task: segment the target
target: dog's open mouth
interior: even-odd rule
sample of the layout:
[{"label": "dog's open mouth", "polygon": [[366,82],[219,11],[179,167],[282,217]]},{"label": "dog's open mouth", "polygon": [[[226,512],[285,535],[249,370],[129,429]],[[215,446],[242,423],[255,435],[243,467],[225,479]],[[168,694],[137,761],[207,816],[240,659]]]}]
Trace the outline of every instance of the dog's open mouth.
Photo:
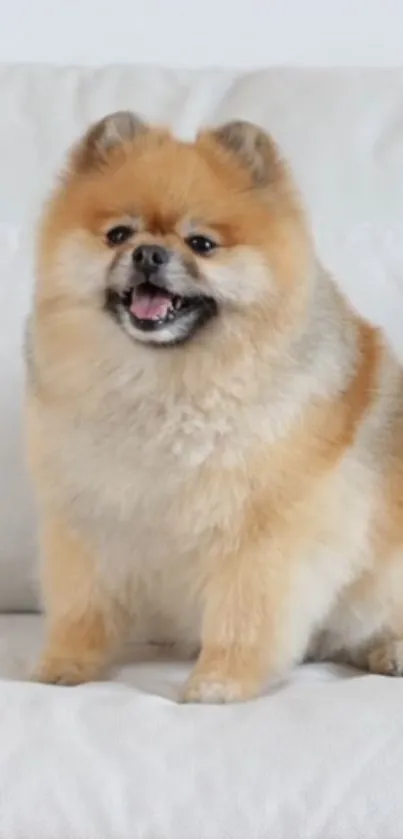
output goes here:
[{"label": "dog's open mouth", "polygon": [[141,284],[131,286],[122,295],[113,290],[108,290],[106,304],[107,308],[127,329],[130,325],[134,330],[152,334],[159,333],[161,337],[155,336],[159,343],[180,343],[188,338],[201,326],[217,313],[217,303],[210,297],[203,295],[182,296],[170,291],[162,286],[158,286],[147,280]]},{"label": "dog's open mouth", "polygon": [[133,321],[138,328],[147,331],[159,329],[198,308],[204,306],[205,298],[197,296],[191,297],[184,297],[174,294],[163,288],[155,286],[151,282],[147,281],[125,293],[123,302]]}]

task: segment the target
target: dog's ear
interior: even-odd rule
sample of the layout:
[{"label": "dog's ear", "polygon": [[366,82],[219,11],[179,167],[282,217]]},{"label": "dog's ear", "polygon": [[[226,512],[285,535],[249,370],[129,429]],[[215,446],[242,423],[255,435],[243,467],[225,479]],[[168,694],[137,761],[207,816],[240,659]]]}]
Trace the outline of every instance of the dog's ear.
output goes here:
[{"label": "dog's ear", "polygon": [[237,157],[242,166],[248,170],[253,186],[263,188],[277,181],[284,168],[284,164],[274,141],[263,129],[258,126],[246,121],[237,120],[229,122],[206,134],[221,146]]},{"label": "dog's ear", "polygon": [[133,142],[138,136],[147,132],[148,127],[140,118],[130,111],[120,111],[108,115],[90,127],[71,155],[71,166],[76,171],[83,172],[103,167],[109,162],[111,155],[118,149]]}]

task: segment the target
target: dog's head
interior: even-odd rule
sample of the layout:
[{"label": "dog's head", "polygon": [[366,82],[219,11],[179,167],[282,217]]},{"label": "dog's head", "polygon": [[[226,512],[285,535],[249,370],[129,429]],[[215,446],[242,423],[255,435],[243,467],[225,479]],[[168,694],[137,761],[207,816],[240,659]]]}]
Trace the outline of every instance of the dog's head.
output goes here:
[{"label": "dog's head", "polygon": [[266,330],[280,321],[303,278],[309,274],[312,256],[304,219],[287,170],[272,140],[259,128],[246,122],[233,122],[215,130],[202,132],[193,144],[178,141],[166,130],[151,128],[129,112],[111,114],[91,128],[71,154],[68,170],[48,207],[43,227],[39,292],[46,297],[68,298],[71,303],[94,308],[104,317],[111,317],[131,340],[167,347],[184,343],[193,338],[206,339],[220,329],[243,328],[247,321],[263,324]]}]

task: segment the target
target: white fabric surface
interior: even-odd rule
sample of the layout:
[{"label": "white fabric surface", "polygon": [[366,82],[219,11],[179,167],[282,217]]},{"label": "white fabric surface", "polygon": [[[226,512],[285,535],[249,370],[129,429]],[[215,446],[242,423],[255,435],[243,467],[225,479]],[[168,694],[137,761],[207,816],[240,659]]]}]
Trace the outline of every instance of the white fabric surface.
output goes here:
[{"label": "white fabric surface", "polygon": [[68,68],[12,66],[0,68],[0,107],[3,129],[0,135],[0,601],[0,609],[26,609],[35,605],[32,577],[34,545],[31,501],[23,465],[21,438],[22,367],[20,357],[22,323],[28,307],[32,281],[33,220],[69,144],[89,122],[116,108],[133,108],[151,120],[167,121],[181,136],[191,137],[200,125],[238,117],[256,120],[273,132],[291,162],[312,217],[321,256],[359,308],[386,327],[398,347],[403,350],[402,310],[403,304],[403,238],[401,228],[403,206],[403,69],[366,71],[270,70],[246,74],[223,71],[186,72],[148,68],[113,67],[96,70]]},{"label": "white fabric surface", "polygon": [[403,839],[402,769],[403,765],[403,680],[390,680],[332,666],[307,666],[298,670],[288,684],[256,701],[233,707],[182,706],[174,702],[190,665],[153,660],[124,667],[113,682],[70,688],[30,685],[15,681],[37,646],[40,618],[0,616],[0,675],[14,678],[0,683],[0,839]]}]

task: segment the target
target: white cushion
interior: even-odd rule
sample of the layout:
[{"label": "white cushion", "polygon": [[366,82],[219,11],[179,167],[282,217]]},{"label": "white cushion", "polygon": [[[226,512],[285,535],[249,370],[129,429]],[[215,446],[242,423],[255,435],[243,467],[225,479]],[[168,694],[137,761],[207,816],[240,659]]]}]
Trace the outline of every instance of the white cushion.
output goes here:
[{"label": "white cushion", "polygon": [[403,237],[400,229],[403,212],[403,70],[346,71],[270,70],[247,74],[223,71],[181,72],[125,67],[94,69],[10,66],[0,69],[0,109],[3,124],[0,141],[0,397],[0,609],[28,609],[36,604],[33,581],[34,533],[31,498],[24,469],[21,436],[21,404],[23,375],[20,354],[22,327],[29,304],[33,276],[32,257],[33,225],[39,206],[60,165],[67,146],[93,120],[117,108],[133,108],[149,119],[168,122],[181,137],[192,137],[199,125],[240,117],[259,122],[273,133],[291,162],[312,218],[321,255],[360,310],[386,327],[399,350],[403,350],[402,316],[403,306]]},{"label": "white cushion", "polygon": [[67,688],[24,684],[15,680],[38,643],[40,629],[39,617],[0,617],[0,676],[14,676],[14,681],[0,681],[0,839],[337,839],[400,839],[403,835],[403,801],[402,790],[403,742],[402,729],[403,681],[361,674],[333,666],[307,666],[296,671],[288,684],[255,701],[234,706],[183,706],[174,702],[190,666],[156,659],[149,651],[138,649],[142,662],[120,669],[114,682]]}]

